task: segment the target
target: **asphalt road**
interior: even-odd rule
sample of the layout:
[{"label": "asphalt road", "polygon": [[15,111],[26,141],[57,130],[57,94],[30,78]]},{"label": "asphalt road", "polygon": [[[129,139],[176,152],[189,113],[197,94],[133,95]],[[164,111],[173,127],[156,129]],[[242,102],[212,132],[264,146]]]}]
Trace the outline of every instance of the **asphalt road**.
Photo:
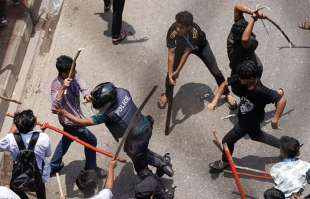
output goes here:
[{"label": "asphalt road", "polygon": [[[140,104],[153,85],[159,85],[160,91],[164,90],[164,80],[167,68],[167,51],[165,43],[166,32],[178,11],[187,10],[193,13],[194,19],[205,32],[220,68],[226,76],[230,73],[226,48],[226,40],[233,21],[233,6],[238,1],[212,0],[163,0],[159,1],[143,0],[134,0],[126,1],[124,16],[124,28],[134,33],[126,42],[117,46],[112,45],[108,27],[111,17],[111,13],[103,14],[103,2],[99,0],[66,0],[62,12],[50,53],[41,57],[33,67],[33,72],[27,84],[25,99],[27,106],[33,108],[42,120],[47,120],[59,126],[56,116],[50,113],[49,91],[52,80],[57,74],[54,62],[58,56],[64,54],[73,56],[80,47],[85,48],[78,61],[77,70],[92,88],[99,83],[112,80],[117,86],[129,89],[136,103]],[[220,153],[212,142],[212,130],[216,129],[222,138],[233,126],[234,120],[224,120],[219,119],[230,113],[225,103],[214,112],[207,111],[206,106],[211,97],[201,100],[206,93],[211,95],[216,86],[215,81],[201,61],[195,56],[190,56],[177,82],[175,93],[175,105],[173,110],[176,121],[169,136],[164,136],[165,116],[166,111],[157,109],[157,102],[160,92],[158,91],[145,108],[144,113],[152,115],[156,120],[150,146],[153,150],[162,154],[171,152],[175,173],[174,177],[165,181],[177,186],[175,199],[203,199],[207,198],[230,199],[239,197],[232,177],[221,175],[212,177],[207,164],[220,158]],[[269,32],[269,36],[259,21],[255,26],[255,32],[260,43],[257,52],[264,65],[263,82],[271,88],[284,88],[288,103],[285,115],[281,121],[281,131],[272,131],[269,121],[271,114],[267,114],[264,130],[276,136],[289,135],[298,138],[304,145],[301,158],[310,161],[309,119],[310,108],[308,104],[310,96],[310,65],[309,48],[278,49],[289,45],[277,29],[267,22],[265,22]],[[267,5],[273,9],[267,12],[283,29],[296,45],[305,47],[310,46],[310,32],[297,29],[297,24],[309,16],[310,0],[296,1],[289,0],[261,1],[244,1],[253,7],[257,4]],[[279,150],[243,138],[236,146],[234,156],[239,164],[259,169],[269,169],[277,159]],[[61,174],[62,183],[69,198],[81,198],[73,181],[84,164],[83,148],[77,144],[73,144],[64,159],[66,165]],[[134,184],[133,164],[129,163],[125,165],[119,164],[114,193],[116,199],[131,198]],[[241,179],[249,198],[262,198],[264,190],[271,187],[273,183],[247,179]],[[98,136],[98,146],[114,151],[117,145],[105,127],[101,125],[90,129]],[[56,179],[52,178],[47,188],[49,198],[55,198],[58,193]],[[102,169],[107,167],[108,159],[98,154],[98,164]],[[53,148],[55,148],[60,136],[49,131]],[[84,107],[86,115],[91,115],[90,107]],[[267,110],[274,111],[274,106],[270,105]]]}]

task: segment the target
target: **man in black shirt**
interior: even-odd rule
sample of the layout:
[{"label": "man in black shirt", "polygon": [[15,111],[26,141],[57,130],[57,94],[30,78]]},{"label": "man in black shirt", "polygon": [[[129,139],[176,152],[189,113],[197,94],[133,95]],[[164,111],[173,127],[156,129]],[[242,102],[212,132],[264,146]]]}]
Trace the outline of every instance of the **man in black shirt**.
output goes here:
[{"label": "man in black shirt", "polygon": [[[260,60],[255,53],[255,51],[258,45],[255,34],[253,32],[254,25],[258,18],[263,19],[267,17],[261,12],[256,12],[245,5],[241,4],[237,4],[234,9],[234,23],[231,29],[227,39],[227,51],[230,62],[231,74],[232,75],[236,73],[238,64],[246,60],[250,60],[255,61],[259,69],[259,78],[262,76],[263,66]],[[249,22],[244,17],[244,13],[251,15]]]},{"label": "man in black shirt", "polygon": [[[168,59],[168,73],[166,79],[166,91],[161,95],[159,103],[160,108],[165,108],[168,101],[167,97],[172,91],[178,77],[182,69],[190,54],[195,54],[202,60],[216,80],[218,85],[225,81],[225,79],[222,73],[218,67],[216,60],[210,47],[205,34],[196,23],[193,22],[193,18],[192,14],[187,11],[182,11],[175,16],[176,21],[169,29],[167,35]],[[229,90],[227,89],[224,94],[225,94],[230,105],[235,105],[236,103],[234,99],[229,94]]]},{"label": "man in black shirt", "polygon": [[[274,129],[279,129],[279,120],[283,112],[286,105],[286,100],[284,97],[284,92],[281,88],[277,91],[269,89],[263,85],[259,78],[259,69],[256,63],[251,60],[246,60],[238,65],[237,73],[231,77],[220,86],[218,92],[211,103],[207,105],[209,110],[215,110],[221,95],[228,86],[231,86],[233,91],[240,99],[238,114],[238,122],[231,131],[229,131],[223,139],[221,143],[227,143],[230,152],[233,153],[235,143],[247,134],[249,135],[251,139],[260,142],[279,148],[280,146],[280,140],[274,136],[264,133],[261,129],[260,125],[264,119],[265,113],[264,109],[267,104],[274,103],[276,104],[276,111],[271,124]],[[222,160],[217,161],[210,164],[211,171],[220,172],[228,166],[228,163],[225,155],[223,152]]]}]

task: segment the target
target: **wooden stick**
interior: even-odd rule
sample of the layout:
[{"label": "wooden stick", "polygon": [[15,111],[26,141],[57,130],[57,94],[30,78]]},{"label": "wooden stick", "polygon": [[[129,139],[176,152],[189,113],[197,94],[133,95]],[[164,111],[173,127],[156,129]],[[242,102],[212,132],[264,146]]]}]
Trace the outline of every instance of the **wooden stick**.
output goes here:
[{"label": "wooden stick", "polygon": [[235,114],[231,114],[223,117],[221,117],[221,120],[230,119],[228,118],[235,117],[237,115]]},{"label": "wooden stick", "polygon": [[[75,71],[77,58],[78,58],[82,50],[82,48],[79,48],[77,52],[71,65],[70,71],[68,77],[72,79],[74,75]],[[67,89],[65,89],[64,92],[65,96],[67,93]]]},{"label": "wooden stick", "polygon": [[64,196],[62,187],[59,175],[58,171],[56,174],[56,177],[57,181],[60,194],[60,198],[61,196],[63,199]]},{"label": "wooden stick", "polygon": [[[238,170],[238,175],[246,177],[254,178],[259,179],[269,180],[273,180],[274,179],[270,176],[264,175],[259,175],[251,174],[243,172],[239,172]],[[231,170],[224,170],[224,172],[231,174],[233,174]]]},{"label": "wooden stick", "polygon": [[172,86],[172,89],[170,93],[167,93],[165,94],[169,96],[166,96],[168,101],[167,113],[166,118],[165,133],[166,136],[169,135],[170,131],[171,113],[172,114],[173,99],[174,91],[174,86]]},{"label": "wooden stick", "polygon": [[21,104],[23,103],[17,100],[6,97],[2,96],[0,96],[0,99],[7,101],[12,102],[19,104]]},{"label": "wooden stick", "polygon": [[239,191],[241,199],[246,199],[245,192],[240,180],[240,178],[238,174],[237,170],[234,163],[230,152],[226,143],[223,146],[224,151],[229,163],[231,169],[235,180],[236,185]]}]

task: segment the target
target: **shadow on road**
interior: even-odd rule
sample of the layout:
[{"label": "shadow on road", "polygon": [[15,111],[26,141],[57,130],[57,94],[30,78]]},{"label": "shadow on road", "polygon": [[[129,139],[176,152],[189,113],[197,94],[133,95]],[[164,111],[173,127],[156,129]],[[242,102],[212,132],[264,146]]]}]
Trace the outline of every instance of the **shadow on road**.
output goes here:
[{"label": "shadow on road", "polygon": [[[277,163],[281,161],[281,160],[279,156],[267,157],[262,157],[251,155],[241,158],[236,158],[234,157],[233,159],[236,165],[253,169],[264,171],[266,170],[266,165],[271,164]],[[212,171],[210,169],[211,178],[214,180],[218,178],[220,174],[221,173],[212,173]],[[232,178],[233,177],[232,174],[226,173],[225,172],[224,177],[228,177]],[[257,181],[270,182],[270,180],[262,179],[256,179]],[[250,179],[247,177],[243,177],[241,178]]]},{"label": "shadow on road", "polygon": [[[200,83],[188,83],[180,87],[177,93],[174,97],[173,101],[172,116],[171,115],[172,124],[169,131],[170,133],[175,127],[175,126],[182,123],[188,119],[193,115],[197,114],[204,110],[206,108],[205,101],[206,101],[210,102],[213,98],[213,93],[212,89],[208,86],[204,84]],[[180,111],[183,115],[181,119],[177,118],[177,116]]]},{"label": "shadow on road", "polygon": [[[128,37],[123,41],[119,44],[141,43],[150,39],[148,37],[136,38],[135,36],[136,32],[133,26],[128,23],[124,21],[123,20],[122,29],[125,30],[128,34],[128,36],[132,36],[133,38],[133,40],[128,40]],[[108,37],[112,37],[111,31],[112,23],[112,12],[106,12],[104,13],[94,13],[94,15],[98,15],[99,16],[105,21],[108,23],[107,28],[104,32],[104,35]]]},{"label": "shadow on road", "polygon": [[[128,164],[124,165],[120,173],[117,178],[116,178],[114,183],[113,192],[114,198],[123,199],[134,198],[134,194],[135,186],[138,180],[136,174],[135,176],[134,168],[132,163],[126,163]],[[173,181],[172,179],[160,178],[167,189],[171,190],[173,186]]]},{"label": "shadow on road", "polygon": [[[78,189],[74,190],[76,178],[77,178],[80,172],[84,167],[85,163],[85,160],[77,160],[71,162],[62,169],[60,175],[64,174],[65,176],[65,182],[67,194],[66,195],[70,198],[76,197],[83,198],[83,195]],[[98,177],[98,190],[99,190],[103,189],[104,185],[104,178],[102,178]]]},{"label": "shadow on road", "polygon": [[113,194],[115,198],[123,199],[134,198],[134,188],[136,180],[137,180],[134,172],[134,168],[132,163],[130,162],[123,166],[123,167],[120,173],[115,180],[113,190]]}]

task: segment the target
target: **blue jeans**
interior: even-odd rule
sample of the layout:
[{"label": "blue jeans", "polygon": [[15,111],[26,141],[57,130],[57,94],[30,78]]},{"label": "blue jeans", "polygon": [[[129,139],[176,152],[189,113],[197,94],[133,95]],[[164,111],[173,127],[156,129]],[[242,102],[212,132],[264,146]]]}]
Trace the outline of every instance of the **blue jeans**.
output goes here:
[{"label": "blue jeans", "polygon": [[[51,172],[58,170],[61,164],[63,156],[65,155],[69,148],[72,142],[72,140],[64,136],[63,136],[56,148],[51,161]],[[97,140],[94,134],[86,128],[84,127],[74,126],[68,125],[64,125],[64,131],[72,135],[77,137],[82,140],[94,146],[97,146]],[[85,147],[84,146],[84,151],[86,159],[85,168],[87,170],[96,168],[96,152],[93,151]]]}]

